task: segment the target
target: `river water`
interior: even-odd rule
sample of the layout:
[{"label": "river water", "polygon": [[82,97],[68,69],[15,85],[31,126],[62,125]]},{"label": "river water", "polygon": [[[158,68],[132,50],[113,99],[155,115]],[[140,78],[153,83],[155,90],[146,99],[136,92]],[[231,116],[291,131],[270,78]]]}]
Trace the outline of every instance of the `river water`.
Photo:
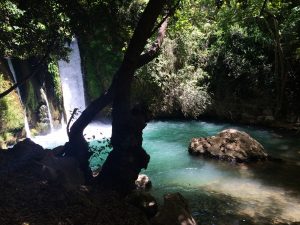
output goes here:
[{"label": "river water", "polygon": [[[269,130],[245,126],[236,126],[231,124],[194,121],[158,121],[149,123],[144,131],[144,147],[152,158],[147,169],[141,172],[148,175],[153,183],[152,194],[161,200],[164,193],[180,192],[189,202],[193,216],[203,225],[273,224],[290,224],[294,222],[300,222],[300,142],[299,138],[279,133]],[[265,148],[267,153],[275,157],[283,159],[283,162],[264,162],[247,165],[243,164],[234,164],[226,162],[189,156],[187,149],[191,137],[204,137],[213,135],[226,128],[234,128],[245,131],[260,142]],[[109,138],[111,130],[109,125],[94,124],[85,131],[88,137],[93,137],[96,132]],[[50,140],[56,140],[55,146],[59,138],[45,138],[37,138],[44,147],[54,147]],[[95,167],[103,162],[94,156],[91,160],[91,166]],[[59,137],[63,136],[59,132]]]},{"label": "river water", "polygon": [[[146,173],[151,178],[153,185],[152,194],[161,199],[164,193],[173,192],[180,192],[188,199],[194,216],[202,224],[230,224],[234,225],[243,224],[272,224],[300,222],[300,140],[295,137],[290,137],[267,130],[244,126],[234,126],[230,124],[201,122],[197,121],[181,122],[151,122],[144,131],[144,147],[152,157]],[[266,162],[247,165],[237,165],[226,162],[211,160],[189,156],[187,150],[189,142],[192,137],[204,137],[213,135],[226,128],[234,128],[245,131],[258,140],[265,148],[267,153],[275,157],[283,158],[284,162]]]}]

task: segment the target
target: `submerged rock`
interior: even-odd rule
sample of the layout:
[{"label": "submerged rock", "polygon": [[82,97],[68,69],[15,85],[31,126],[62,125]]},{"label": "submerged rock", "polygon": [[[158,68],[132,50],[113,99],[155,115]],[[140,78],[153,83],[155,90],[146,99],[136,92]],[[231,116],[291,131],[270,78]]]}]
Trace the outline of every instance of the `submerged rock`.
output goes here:
[{"label": "submerged rock", "polygon": [[268,154],[264,152],[264,147],[257,141],[251,137],[245,132],[240,131],[233,129],[222,130],[218,135],[204,138],[193,138],[190,143],[188,150],[191,155],[201,155],[206,156],[212,158],[234,162],[251,162],[260,161],[268,159]]},{"label": "submerged rock", "polygon": [[164,196],[164,204],[162,208],[161,209],[152,220],[151,223],[153,225],[197,225],[196,221],[193,218],[189,209],[187,201],[184,198],[180,193],[172,193]]}]

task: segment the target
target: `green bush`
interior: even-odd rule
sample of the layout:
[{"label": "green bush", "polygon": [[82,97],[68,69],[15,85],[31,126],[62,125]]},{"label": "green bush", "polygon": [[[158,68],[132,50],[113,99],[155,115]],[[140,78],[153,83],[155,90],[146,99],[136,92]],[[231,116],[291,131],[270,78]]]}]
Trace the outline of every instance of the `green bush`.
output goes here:
[{"label": "green bush", "polygon": [[[0,99],[0,134],[11,131],[21,129],[24,125],[24,114],[21,103],[16,91],[14,91],[8,95],[3,98]],[[0,74],[0,92],[2,92],[9,88],[11,86],[11,82],[5,79],[3,74]]]},{"label": "green bush", "polygon": [[149,108],[154,112],[154,116],[159,115],[171,116],[179,113],[187,117],[192,117],[194,118],[205,112],[210,104],[211,98],[205,85],[198,85],[203,83],[203,80],[207,79],[208,75],[202,68],[206,60],[207,54],[205,47],[204,33],[196,29],[193,32],[178,34],[175,39],[165,38],[164,43],[161,50],[161,54],[154,60],[139,71],[136,76],[151,84],[150,86],[155,86],[153,93],[148,96],[149,98],[154,97],[153,103]]}]

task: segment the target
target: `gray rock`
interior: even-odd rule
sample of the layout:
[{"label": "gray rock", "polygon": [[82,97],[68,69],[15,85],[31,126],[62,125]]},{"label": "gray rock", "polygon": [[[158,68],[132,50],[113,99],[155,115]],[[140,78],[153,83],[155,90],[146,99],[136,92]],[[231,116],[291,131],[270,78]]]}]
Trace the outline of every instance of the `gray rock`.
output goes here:
[{"label": "gray rock", "polygon": [[135,181],[136,187],[139,190],[148,190],[152,187],[152,183],[148,176],[144,174],[139,174],[137,180]]},{"label": "gray rock", "polygon": [[247,133],[233,129],[224,130],[215,136],[204,138],[193,138],[190,143],[188,150],[191,155],[201,155],[206,156],[212,158],[234,162],[250,162],[266,160],[268,156],[264,151],[264,147],[257,141],[251,137]]}]

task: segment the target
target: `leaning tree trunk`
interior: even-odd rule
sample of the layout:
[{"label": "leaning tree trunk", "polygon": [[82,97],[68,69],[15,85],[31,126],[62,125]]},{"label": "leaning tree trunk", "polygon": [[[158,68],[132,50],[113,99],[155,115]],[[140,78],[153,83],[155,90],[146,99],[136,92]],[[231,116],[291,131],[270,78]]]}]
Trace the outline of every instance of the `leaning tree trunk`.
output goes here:
[{"label": "leaning tree trunk", "polygon": [[69,134],[69,142],[65,145],[66,155],[72,156],[78,159],[81,167],[85,174],[87,179],[91,178],[91,174],[88,165],[89,154],[87,144],[83,136],[83,130],[91,121],[98,112],[113,101],[112,124],[112,138],[111,138],[113,149],[109,155],[102,168],[101,174],[98,179],[101,184],[125,193],[133,188],[135,179],[142,168],[146,168],[150,157],[142,147],[142,131],[146,124],[146,117],[143,109],[139,108],[130,109],[130,95],[131,85],[135,71],[141,66],[149,62],[156,56],[164,36],[167,23],[166,16],[160,24],[160,28],[156,42],[151,46],[149,50],[142,54],[148,39],[152,34],[158,17],[166,4],[167,0],[150,0],[145,9],[139,21],[124,57],[122,64],[114,76],[112,83],[107,92],[102,95],[88,106],[74,123],[71,128]]}]

